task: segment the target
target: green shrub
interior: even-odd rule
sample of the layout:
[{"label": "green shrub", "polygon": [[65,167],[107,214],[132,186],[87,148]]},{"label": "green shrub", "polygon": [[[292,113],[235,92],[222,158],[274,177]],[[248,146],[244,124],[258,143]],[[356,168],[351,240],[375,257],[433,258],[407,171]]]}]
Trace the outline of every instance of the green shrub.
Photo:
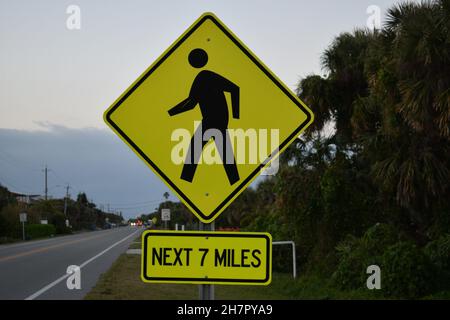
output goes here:
[{"label": "green shrub", "polygon": [[421,297],[432,291],[433,287],[433,268],[427,256],[417,246],[410,242],[400,242],[388,248],[382,257],[382,262],[380,266],[381,270],[381,281],[383,290],[386,295],[397,298],[405,298],[409,299]]},{"label": "green shrub", "polygon": [[19,209],[16,205],[9,204],[2,208],[0,212],[0,224],[1,222],[0,231],[0,237],[4,238],[4,240],[9,239],[16,239],[22,237],[22,229],[21,225],[19,221]]},{"label": "green shrub", "polygon": [[54,225],[50,224],[29,224],[25,226],[25,231],[27,239],[33,239],[45,237],[48,237],[56,234],[56,229]]},{"label": "green shrub", "polygon": [[366,231],[362,238],[362,244],[365,250],[369,252],[371,256],[377,255],[382,255],[388,247],[398,242],[402,237],[399,233],[399,231],[391,225],[380,223],[378,223]]},{"label": "green shrub", "polygon": [[446,234],[438,239],[428,243],[424,250],[424,252],[432,264],[436,271],[435,276],[435,282],[438,288],[442,290],[450,289],[450,234]]},{"label": "green shrub", "polygon": [[66,226],[61,226],[63,227],[56,228],[56,234],[71,234],[73,233],[71,228],[70,228]]},{"label": "green shrub", "polygon": [[8,230],[7,229],[7,222],[5,218],[0,213],[0,237],[5,237],[6,234]]},{"label": "green shrub", "polygon": [[54,213],[49,220],[50,223],[55,226],[56,232],[56,234],[67,234],[71,233],[71,229],[66,226],[66,217],[62,214],[58,213]]},{"label": "green shrub", "polygon": [[361,238],[356,238],[352,236],[348,236],[344,241],[340,242],[336,248],[338,252],[339,260],[336,270],[333,274],[332,279],[335,285],[342,289],[355,289],[366,288],[366,281],[368,276],[366,272],[369,265],[381,265],[382,260],[381,257],[387,248],[397,242],[399,238],[399,234],[392,226],[385,224],[376,224],[367,230]]},{"label": "green shrub", "polygon": [[348,239],[340,243],[337,248],[340,257],[338,265],[332,276],[333,283],[340,289],[352,289],[359,288],[364,284],[363,277],[365,273],[365,262],[367,259],[367,253],[361,249],[360,239],[354,238],[352,239]]}]

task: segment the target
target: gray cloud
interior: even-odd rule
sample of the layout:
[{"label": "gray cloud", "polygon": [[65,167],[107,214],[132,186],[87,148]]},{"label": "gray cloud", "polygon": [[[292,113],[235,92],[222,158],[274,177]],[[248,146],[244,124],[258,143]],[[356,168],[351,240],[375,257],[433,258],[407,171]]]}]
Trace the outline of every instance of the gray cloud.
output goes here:
[{"label": "gray cloud", "polygon": [[10,129],[0,129],[0,182],[15,192],[44,194],[44,178],[43,169],[47,163],[50,171],[48,175],[49,181],[49,194],[54,197],[62,197],[65,191],[63,186],[68,183],[72,186],[71,193],[73,199],[79,191],[84,191],[98,206],[110,204],[111,209],[121,210],[125,216],[134,216],[139,213],[153,210],[163,198],[162,194],[169,190],[121,140],[111,133],[105,130],[92,128],[74,129],[49,123],[38,123],[42,130],[30,131]]}]

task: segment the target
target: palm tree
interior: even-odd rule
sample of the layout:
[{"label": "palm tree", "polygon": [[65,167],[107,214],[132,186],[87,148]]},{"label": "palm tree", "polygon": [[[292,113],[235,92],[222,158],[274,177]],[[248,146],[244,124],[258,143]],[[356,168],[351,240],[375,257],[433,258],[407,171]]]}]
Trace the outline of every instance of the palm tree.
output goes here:
[{"label": "palm tree", "polygon": [[449,172],[450,138],[450,66],[449,25],[450,18],[448,1],[436,1],[432,2],[399,4],[388,11],[388,17],[385,29],[374,46],[385,47],[377,56],[379,63],[372,74],[373,81],[370,96],[356,101],[352,122],[369,157],[373,162],[372,171],[375,181],[387,192],[394,194],[398,204],[407,209],[412,220],[423,234],[431,219],[430,214],[448,197],[450,176]]},{"label": "palm tree", "polygon": [[450,171],[450,2],[445,0],[417,3],[406,3],[395,6],[389,10],[386,25],[380,33],[363,30],[340,34],[322,56],[322,66],[328,73],[326,77],[310,76],[299,83],[298,94],[310,105],[316,116],[316,124],[311,127],[307,141],[313,141],[312,133],[322,130],[326,122],[334,120],[336,127],[335,137],[328,142],[335,144],[338,152],[349,152],[357,155],[360,163],[371,170],[372,176],[382,192],[394,199],[402,207],[407,209],[413,222],[424,230],[431,220],[429,214],[442,203],[448,202]]},{"label": "palm tree", "polygon": [[401,99],[396,107],[397,110],[408,124],[416,131],[439,136],[450,139],[450,71],[449,67],[450,59],[450,6],[448,1],[441,0],[432,2],[399,4],[388,11],[388,17],[385,36],[392,48],[391,53],[394,68],[398,77],[398,83]]},{"label": "palm tree", "polygon": [[298,85],[297,94],[304,99],[307,104],[311,107],[315,115],[315,121],[308,131],[309,133],[321,131],[326,123],[330,121],[334,121],[336,126],[335,141],[338,148],[341,148],[352,142],[352,127],[348,125],[350,121],[353,111],[353,101],[360,96],[366,96],[368,93],[368,85],[365,73],[365,59],[369,45],[377,35],[372,32],[367,30],[357,30],[352,33],[344,33],[338,36],[324,53],[322,57],[322,65],[327,74],[325,78],[315,75],[310,76],[300,81]]}]

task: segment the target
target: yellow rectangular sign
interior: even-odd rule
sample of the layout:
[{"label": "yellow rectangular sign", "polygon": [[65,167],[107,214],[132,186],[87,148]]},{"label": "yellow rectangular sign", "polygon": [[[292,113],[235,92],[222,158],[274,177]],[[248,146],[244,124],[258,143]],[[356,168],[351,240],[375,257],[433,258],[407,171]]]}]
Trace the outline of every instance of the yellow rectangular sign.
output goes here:
[{"label": "yellow rectangular sign", "polygon": [[271,255],[272,240],[270,234],[264,233],[178,231],[171,231],[149,230],[142,235],[142,260],[141,277],[144,282],[157,283],[185,283],[208,284],[223,284],[268,285],[271,281]]}]

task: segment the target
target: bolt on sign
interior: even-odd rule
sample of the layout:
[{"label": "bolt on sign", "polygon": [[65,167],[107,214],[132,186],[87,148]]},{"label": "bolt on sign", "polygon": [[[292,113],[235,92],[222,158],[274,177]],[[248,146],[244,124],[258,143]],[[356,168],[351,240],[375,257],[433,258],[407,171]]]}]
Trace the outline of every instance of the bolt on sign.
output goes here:
[{"label": "bolt on sign", "polygon": [[155,283],[184,283],[207,284],[241,284],[268,285],[271,280],[271,256],[272,240],[270,234],[266,233],[209,232],[191,231],[182,232],[170,231],[149,230],[144,233],[142,239],[142,260],[141,277],[144,282]]},{"label": "bolt on sign", "polygon": [[205,13],[186,31],[118,98],[104,114],[105,121],[112,129],[179,197],[188,208],[204,223],[210,223],[265,169],[275,163],[279,154],[313,122],[313,113],[213,14]]}]

